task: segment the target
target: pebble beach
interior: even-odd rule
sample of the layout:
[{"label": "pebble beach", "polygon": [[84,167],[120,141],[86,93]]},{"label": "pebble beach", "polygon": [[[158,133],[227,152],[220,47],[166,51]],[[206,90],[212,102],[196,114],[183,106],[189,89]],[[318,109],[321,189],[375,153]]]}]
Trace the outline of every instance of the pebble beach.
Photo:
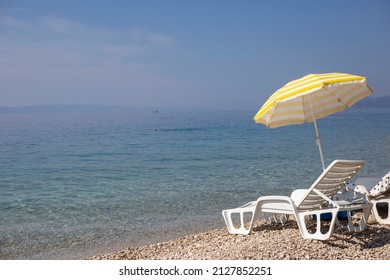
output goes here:
[{"label": "pebble beach", "polygon": [[284,225],[271,225],[264,221],[259,221],[250,235],[230,235],[226,228],[222,228],[186,236],[175,240],[138,247],[130,247],[116,252],[94,256],[88,259],[97,260],[390,260],[390,225],[385,225],[370,223],[363,232],[350,233],[342,229],[336,229],[333,235],[326,241],[303,239],[300,234],[296,222],[293,220]]}]

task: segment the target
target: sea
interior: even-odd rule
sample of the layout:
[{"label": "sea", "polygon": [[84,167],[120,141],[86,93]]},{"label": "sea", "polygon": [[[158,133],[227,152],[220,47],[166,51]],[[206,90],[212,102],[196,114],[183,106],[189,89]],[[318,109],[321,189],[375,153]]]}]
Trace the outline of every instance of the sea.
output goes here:
[{"label": "sea", "polygon": [[[190,234],[224,227],[221,210],[236,207],[264,195],[289,195],[294,189],[309,187],[322,172],[322,168],[313,123],[270,129],[253,121],[254,111],[242,111],[190,109],[163,109],[157,110],[142,110],[82,112],[54,112],[0,113],[0,259],[81,259],[126,248],[166,241]],[[326,166],[336,159],[361,159],[367,162],[358,176],[370,176],[381,177],[390,170],[390,108],[349,108],[343,112],[317,120]]]}]

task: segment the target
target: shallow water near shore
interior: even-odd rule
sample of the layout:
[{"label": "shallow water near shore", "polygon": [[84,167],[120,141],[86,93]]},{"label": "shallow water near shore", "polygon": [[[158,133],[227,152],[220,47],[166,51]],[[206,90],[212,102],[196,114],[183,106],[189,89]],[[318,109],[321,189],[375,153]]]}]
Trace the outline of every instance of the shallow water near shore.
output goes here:
[{"label": "shallow water near shore", "polygon": [[[127,247],[162,241],[199,231],[224,226],[221,211],[268,194],[289,195],[293,189],[308,187],[322,171],[313,124],[308,124],[271,129],[252,122],[253,111],[161,110],[157,113],[152,111],[118,112],[0,114],[0,212],[0,259],[78,259]],[[380,177],[390,169],[390,113],[388,109],[350,109],[318,121],[326,165],[335,159],[363,159],[367,164],[359,175]]]}]

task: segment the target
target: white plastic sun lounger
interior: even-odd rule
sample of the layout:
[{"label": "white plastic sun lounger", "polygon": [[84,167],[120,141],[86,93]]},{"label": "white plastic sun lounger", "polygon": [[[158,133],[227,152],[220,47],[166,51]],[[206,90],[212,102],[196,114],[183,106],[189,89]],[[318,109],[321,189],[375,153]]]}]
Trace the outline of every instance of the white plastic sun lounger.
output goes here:
[{"label": "white plastic sun lounger", "polygon": [[[343,187],[345,187],[350,180],[364,165],[364,161],[356,160],[335,160],[329,165],[312,185],[309,189],[298,189],[293,192],[290,197],[284,196],[263,196],[238,208],[221,211],[229,232],[233,234],[250,234],[257,218],[261,219],[265,219],[272,222],[285,223],[288,219],[289,214],[295,216],[302,237],[306,239],[314,239],[325,240],[329,238],[333,232],[335,225],[341,225],[338,220],[337,216],[338,212],[345,211],[348,213],[348,223],[345,227],[350,231],[360,231],[365,229],[372,205],[366,200],[359,199],[355,204],[345,200],[335,201],[331,198]],[[358,227],[352,222],[351,211],[363,209],[363,214]],[[321,214],[330,214],[331,218],[326,233],[321,226]],[[314,215],[317,215],[316,228],[314,232],[309,231],[306,221]],[[235,226],[233,222],[235,215],[238,219],[239,227]],[[245,222],[249,220],[249,225]]]},{"label": "white plastic sun lounger", "polygon": [[[376,197],[366,197],[373,205],[372,210],[372,214],[376,221],[381,224],[390,224],[390,190]],[[352,190],[358,185],[362,185],[369,191],[382,179],[378,178],[358,178],[354,183],[354,184],[349,186],[348,191],[343,193],[340,197],[352,196],[356,196],[358,194]],[[381,216],[379,209],[381,207],[388,211]]]}]

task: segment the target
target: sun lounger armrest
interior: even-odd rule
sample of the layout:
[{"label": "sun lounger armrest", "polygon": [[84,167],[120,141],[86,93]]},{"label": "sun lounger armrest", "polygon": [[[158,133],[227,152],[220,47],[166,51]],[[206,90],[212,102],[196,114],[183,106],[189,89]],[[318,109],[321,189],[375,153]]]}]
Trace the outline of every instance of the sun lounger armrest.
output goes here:
[{"label": "sun lounger armrest", "polygon": [[284,196],[262,196],[264,197],[260,197],[257,201],[257,208],[260,212],[271,213],[289,214],[293,214],[296,212],[296,208],[294,202],[290,197]]},{"label": "sun lounger armrest", "polygon": [[307,194],[308,190],[309,189],[295,189],[291,194],[291,199],[295,202],[293,203],[297,203],[297,202],[302,200],[303,197]]}]

